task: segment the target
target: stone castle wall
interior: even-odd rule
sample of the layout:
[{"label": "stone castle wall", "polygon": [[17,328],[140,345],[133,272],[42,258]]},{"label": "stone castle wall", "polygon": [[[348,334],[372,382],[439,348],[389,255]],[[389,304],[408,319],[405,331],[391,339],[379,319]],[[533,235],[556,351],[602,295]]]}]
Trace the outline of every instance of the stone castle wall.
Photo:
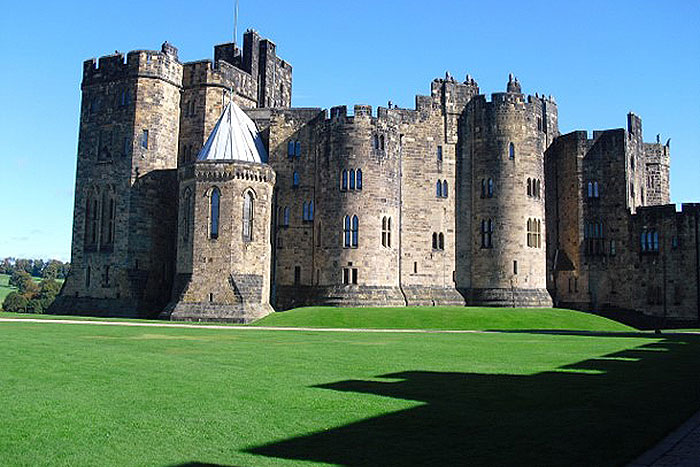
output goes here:
[{"label": "stone castle wall", "polygon": [[[553,303],[583,309],[629,309],[681,319],[698,318],[698,209],[687,204],[679,214],[669,204],[670,145],[643,143],[641,118],[629,113],[626,129],[559,134],[557,105],[551,97],[523,95],[519,82],[510,76],[505,93],[494,93],[488,101],[471,77],[460,83],[449,75],[431,82],[430,96],[417,96],[415,109],[355,105],[351,116],[344,105],[329,109],[291,108],[292,67],[276,55],[276,44],[250,30],[245,33],[242,50],[232,43],[216,45],[214,59],[180,64],[175,47],[113,55],[84,62],[72,248],[73,268],[53,312],[151,316],[165,309],[164,315],[176,319],[249,321],[270,312],[270,303],[279,309],[303,305],[386,306],[456,304],[486,304],[504,306],[547,306]],[[230,96],[255,122],[269,152],[269,164],[194,162]],[[254,241],[241,237],[243,193],[255,193]],[[215,186],[222,194],[221,236],[209,237],[209,198]],[[658,251],[641,250],[640,235],[658,233]]]}]

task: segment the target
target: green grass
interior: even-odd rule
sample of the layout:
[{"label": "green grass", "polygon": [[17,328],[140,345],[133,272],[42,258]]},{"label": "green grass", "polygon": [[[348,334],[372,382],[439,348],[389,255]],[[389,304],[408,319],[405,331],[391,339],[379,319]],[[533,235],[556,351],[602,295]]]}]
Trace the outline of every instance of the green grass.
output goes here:
[{"label": "green grass", "polygon": [[700,408],[697,365],[700,340],[687,336],[680,338],[549,335],[529,332],[482,334],[424,334],[288,332],[220,328],[202,329],[152,328],[15,322],[0,324],[0,457],[3,465],[177,465],[192,462],[238,465],[388,464],[557,465],[620,465],[644,450]]},{"label": "green grass", "polygon": [[634,329],[612,320],[586,313],[562,309],[521,309],[473,307],[417,307],[395,308],[352,308],[308,307],[272,314],[254,324],[262,326],[291,326],[314,327],[415,329],[511,330],[566,330],[615,331],[624,332]]}]

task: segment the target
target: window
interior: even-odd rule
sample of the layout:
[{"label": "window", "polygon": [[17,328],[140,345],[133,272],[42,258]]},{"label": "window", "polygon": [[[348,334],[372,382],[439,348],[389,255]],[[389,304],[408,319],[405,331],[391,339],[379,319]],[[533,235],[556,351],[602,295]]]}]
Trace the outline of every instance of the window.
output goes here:
[{"label": "window", "polygon": [[303,203],[303,208],[302,219],[305,221],[313,221],[314,217],[314,205],[313,201],[309,201],[308,203],[306,202]]},{"label": "window", "polygon": [[630,194],[633,199],[635,196],[635,194],[634,183],[630,183]]},{"label": "window", "polygon": [[513,274],[516,275],[518,274],[518,265],[517,260],[514,260],[513,263]]},{"label": "window", "polygon": [[99,210],[98,193],[92,190],[87,196],[86,207],[85,240],[86,248],[92,249],[96,247],[97,243],[99,228]]},{"label": "window", "polygon": [[379,148],[379,138],[377,134],[374,134],[373,137],[373,148],[376,150],[380,149]]},{"label": "window", "polygon": [[348,189],[348,172],[347,170],[343,170],[342,172],[341,179],[341,190],[345,191],[346,190]]},{"label": "window", "polygon": [[110,283],[110,279],[109,275],[110,271],[110,265],[104,266],[103,282],[102,286],[105,288],[109,287]]},{"label": "window", "polygon": [[343,268],[343,284],[346,285],[352,284],[353,285],[357,285],[358,281],[358,268]]},{"label": "window", "polygon": [[385,140],[384,135],[380,135],[379,140],[379,144],[381,152],[382,151],[385,149]]},{"label": "window", "polygon": [[442,147],[443,146],[439,145],[437,147],[437,160],[438,162],[442,162],[443,160],[443,152]]},{"label": "window", "polygon": [[301,267],[299,266],[295,266],[294,271],[294,285],[299,285],[301,281]]},{"label": "window", "polygon": [[355,188],[355,170],[349,170],[349,188],[350,190],[354,190]]},{"label": "window", "polygon": [[147,149],[149,148],[149,130],[145,129],[143,130],[142,131],[141,144],[142,148]]},{"label": "window", "polygon": [[616,244],[615,240],[610,240],[610,256],[615,256],[616,254]]},{"label": "window", "polygon": [[352,219],[352,247],[357,249],[358,245],[359,225],[359,220],[357,215],[354,215]]},{"label": "window", "polygon": [[295,143],[295,154],[296,158],[299,158],[301,154],[301,145],[300,141],[297,140]]},{"label": "window", "polygon": [[216,187],[214,187],[211,192],[210,199],[210,239],[217,239],[219,234],[219,225],[220,203],[220,190]]},{"label": "window", "polygon": [[599,191],[598,182],[596,181],[594,181],[593,186],[593,192],[594,198],[599,198]]},{"label": "window", "polygon": [[356,174],[356,186],[357,190],[362,190],[362,171],[361,169],[357,169]]},{"label": "window", "polygon": [[341,173],[341,191],[354,190],[362,190],[363,186],[363,175],[361,169],[344,169]]},{"label": "window", "polygon": [[486,181],[487,180],[483,179],[481,181],[481,198],[485,198],[486,196]]},{"label": "window", "polygon": [[386,216],[382,218],[381,243],[383,247],[390,248],[391,246],[391,218]]},{"label": "window", "polygon": [[249,242],[253,240],[253,225],[254,207],[254,203],[253,194],[249,191],[244,194],[243,215],[243,242]]},{"label": "window", "polygon": [[529,177],[527,180],[527,196],[532,196],[532,193],[531,180]]},{"label": "window", "polygon": [[483,219],[481,222],[481,248],[492,248],[493,244],[492,245],[493,225],[492,219]]},{"label": "window", "polygon": [[91,283],[91,267],[89,266],[87,266],[85,272],[85,287],[88,288],[90,287]]},{"label": "window", "polygon": [[679,245],[677,236],[672,236],[671,241],[671,245],[672,249],[677,249]]},{"label": "window", "polygon": [[444,250],[444,235],[443,233],[439,233],[438,236],[438,249],[440,250]]},{"label": "window", "polygon": [[283,226],[288,227],[290,224],[290,209],[288,206],[284,208],[283,213]]},{"label": "window", "polygon": [[413,267],[413,273],[416,274],[418,273],[418,263],[416,262],[414,262]]},{"label": "window", "polygon": [[111,247],[114,241],[115,215],[115,201],[112,194],[106,190],[102,197],[102,206],[101,210],[102,214],[102,224],[101,235],[102,233],[101,247]]},{"label": "window", "polygon": [[343,245],[346,249],[351,247],[351,220],[350,216],[345,216],[343,223]]},{"label": "window", "polygon": [[541,248],[541,221],[537,219],[527,219],[527,246],[534,248]]},{"label": "window", "polygon": [[659,252],[659,239],[658,232],[654,229],[650,229],[641,231],[641,252]]},{"label": "window", "polygon": [[443,198],[447,198],[448,196],[448,184],[447,180],[443,180],[442,183],[442,194]]},{"label": "window", "polygon": [[584,233],[585,251],[587,255],[604,255],[605,253],[604,227],[602,223],[603,222],[595,221],[584,223]]},{"label": "window", "polygon": [[494,187],[493,179],[491,178],[489,178],[487,184],[487,196],[488,198],[492,198],[493,197]]},{"label": "window", "polygon": [[433,250],[437,250],[438,248],[438,236],[436,232],[433,232],[432,235],[432,248]]},{"label": "window", "polygon": [[587,197],[590,198],[598,198],[599,196],[599,191],[598,182],[596,181],[589,181],[587,185]]},{"label": "window", "polygon": [[514,144],[511,142],[509,145],[509,159],[514,160],[515,158],[515,151]]},{"label": "window", "polygon": [[299,187],[299,185],[300,181],[298,172],[294,171],[293,173],[292,182],[292,187],[295,188]]},{"label": "window", "polygon": [[436,197],[441,198],[442,196],[442,185],[441,181],[438,180],[436,184]]},{"label": "window", "polygon": [[295,152],[295,142],[290,140],[288,143],[288,157],[291,158],[294,156]]}]

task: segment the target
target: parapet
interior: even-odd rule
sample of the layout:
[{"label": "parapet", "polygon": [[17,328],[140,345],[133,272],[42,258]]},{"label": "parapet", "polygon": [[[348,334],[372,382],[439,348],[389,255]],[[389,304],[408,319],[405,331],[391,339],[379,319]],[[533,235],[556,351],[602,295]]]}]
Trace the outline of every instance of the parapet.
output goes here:
[{"label": "parapet", "polygon": [[83,68],[83,86],[99,83],[143,76],[161,78],[180,86],[182,66],[178,60],[177,48],[166,42],[162,44],[161,51],[147,50],[137,50],[129,52],[126,56],[118,51],[111,55],[103,56],[98,59],[92,59],[84,61]]}]

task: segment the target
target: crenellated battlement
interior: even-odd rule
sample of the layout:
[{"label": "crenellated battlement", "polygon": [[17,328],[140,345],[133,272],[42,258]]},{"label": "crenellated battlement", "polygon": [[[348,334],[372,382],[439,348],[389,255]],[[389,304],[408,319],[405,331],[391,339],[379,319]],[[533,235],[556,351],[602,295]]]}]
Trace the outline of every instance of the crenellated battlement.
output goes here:
[{"label": "crenellated battlement", "polygon": [[83,62],[83,78],[82,85],[86,86],[129,78],[144,77],[160,78],[171,82],[179,86],[182,78],[182,66],[178,60],[177,48],[166,42],[162,46],[161,51],[149,50],[137,50],[131,51],[126,54],[119,52],[111,55],[103,56],[98,59],[93,58]]}]

